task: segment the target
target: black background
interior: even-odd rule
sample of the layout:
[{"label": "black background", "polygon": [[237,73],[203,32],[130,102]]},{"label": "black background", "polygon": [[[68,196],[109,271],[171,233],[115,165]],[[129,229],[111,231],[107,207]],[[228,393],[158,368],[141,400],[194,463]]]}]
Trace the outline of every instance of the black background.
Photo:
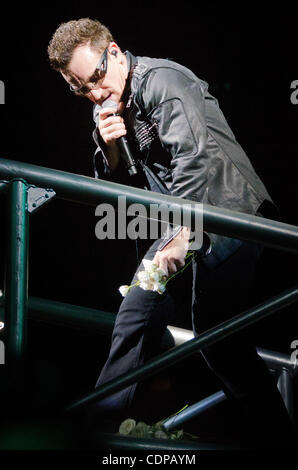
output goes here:
[{"label": "black background", "polygon": [[[170,58],[190,68],[201,78],[209,83],[211,93],[215,95],[237,139],[245,150],[281,211],[281,221],[298,225],[296,206],[298,202],[297,179],[297,128],[298,106],[291,103],[291,82],[298,79],[297,62],[298,53],[297,10],[283,2],[276,2],[268,8],[260,2],[254,6],[250,3],[235,7],[227,5],[219,7],[216,2],[183,2],[178,3],[156,2],[89,2],[83,6],[80,2],[38,5],[30,3],[25,6],[6,6],[1,21],[1,79],[5,84],[5,103],[0,109],[2,124],[0,156],[7,158],[93,177],[92,158],[95,147],[91,134],[93,129],[92,102],[72,95],[60,75],[49,68],[46,49],[51,36],[61,22],[82,17],[97,18],[109,27],[122,50],[129,50],[135,55]],[[100,241],[95,238],[94,230],[96,221],[93,208],[56,199],[30,218],[29,294],[116,313],[121,300],[118,287],[129,282],[136,267],[135,243],[131,241]],[[91,390],[108,352],[109,340],[93,332],[74,331],[29,321],[28,350],[32,366],[29,408],[36,411],[55,408],[57,403],[69,402],[79,393]],[[257,289],[261,299],[296,284],[297,256],[286,252],[268,250],[263,261],[271,266],[264,277],[262,269],[257,280]],[[290,343],[298,337],[297,306],[292,306],[261,323],[262,346],[290,353]],[[191,389],[196,382],[199,398],[218,390],[220,386],[200,359],[192,360],[169,372],[172,383],[182,375],[185,386]],[[190,314],[185,307],[190,292],[181,294],[183,310],[177,320],[176,325],[190,328]],[[1,202],[2,220],[1,237],[2,285],[4,277],[4,243],[5,221],[4,198]],[[174,412],[184,401],[180,398],[172,403]]]}]

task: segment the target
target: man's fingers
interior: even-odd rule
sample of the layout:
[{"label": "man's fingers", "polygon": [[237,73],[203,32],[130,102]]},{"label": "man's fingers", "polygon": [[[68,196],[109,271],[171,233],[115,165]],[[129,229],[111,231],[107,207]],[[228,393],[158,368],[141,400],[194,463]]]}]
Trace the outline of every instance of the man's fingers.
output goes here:
[{"label": "man's fingers", "polygon": [[106,119],[108,116],[113,115],[117,113],[117,108],[115,107],[108,107],[106,108],[102,108],[99,112],[99,118],[102,119]]},{"label": "man's fingers", "polygon": [[162,256],[162,254],[158,252],[158,256],[155,256],[153,262],[161,269],[165,272],[167,277],[175,273],[180,269],[185,266],[185,260],[182,258],[174,258],[166,256]]},{"label": "man's fingers", "polygon": [[114,114],[116,110],[115,108],[105,108],[100,111],[99,116],[99,123],[98,128],[101,136],[106,144],[110,144],[117,139],[123,136],[127,133],[125,126],[124,121],[122,117]]},{"label": "man's fingers", "polygon": [[175,262],[171,261],[168,261],[168,266],[169,274],[173,274],[177,272],[177,268]]},{"label": "man's fingers", "polygon": [[185,266],[185,260],[183,259],[177,259],[176,261],[176,265],[178,268],[179,269]]},{"label": "man's fingers", "polygon": [[114,123],[109,126],[101,129],[100,128],[100,132],[105,135],[107,135],[112,132],[116,131],[120,129],[124,129],[125,131],[125,127],[123,123]]},{"label": "man's fingers", "polygon": [[120,116],[110,116],[105,119],[100,119],[99,122],[99,129],[105,128],[111,125],[118,123],[122,123],[124,122],[122,117]]},{"label": "man's fingers", "polygon": [[107,136],[112,133],[119,130],[123,130],[126,131],[125,127],[123,123],[116,123],[114,124],[113,124],[107,128],[104,128],[100,130],[102,137]]},{"label": "man's fingers", "polygon": [[115,131],[108,134],[104,139],[106,143],[109,143],[121,137],[122,136],[126,135],[127,132],[125,128],[121,128],[121,129]]},{"label": "man's fingers", "polygon": [[118,117],[113,117],[112,119],[108,118],[106,119],[107,123],[104,121],[99,123],[99,131],[101,136],[105,142],[105,143],[109,143],[117,139],[122,136],[126,135],[127,132],[122,118]]},{"label": "man's fingers", "polygon": [[161,270],[162,269],[165,273],[165,275],[167,278],[169,274],[168,269],[168,264],[166,259],[160,259],[158,263],[158,261],[154,264],[157,264]]}]

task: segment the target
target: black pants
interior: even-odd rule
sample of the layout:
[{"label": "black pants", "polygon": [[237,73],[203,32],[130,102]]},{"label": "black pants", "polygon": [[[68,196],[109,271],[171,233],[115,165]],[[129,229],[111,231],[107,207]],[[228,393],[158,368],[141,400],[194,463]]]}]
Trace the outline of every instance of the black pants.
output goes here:
[{"label": "black pants", "polygon": [[[224,391],[239,404],[251,428],[263,440],[276,440],[290,432],[291,423],[280,394],[264,362],[258,355],[252,338],[243,330],[203,350],[202,354],[210,368],[222,382]],[[179,274],[175,278],[175,289],[169,289],[162,295],[152,291],[146,291],[137,286],[132,288],[121,304],[114,328],[110,353],[97,382],[96,387],[141,364],[156,353],[156,349],[167,326],[171,322],[173,310],[175,306],[175,296],[179,294]],[[193,262],[192,319],[194,333],[197,335],[252,306],[251,302],[252,286],[256,264],[262,250],[260,246],[253,243],[242,242],[234,253],[213,268],[199,259]],[[136,383],[96,404],[96,411],[116,414],[127,409],[127,417],[136,391]],[[152,260],[160,240],[156,240],[152,245],[144,257]],[[142,262],[137,271],[144,269]],[[136,274],[132,282],[137,279]],[[201,372],[197,370],[198,377]]]}]

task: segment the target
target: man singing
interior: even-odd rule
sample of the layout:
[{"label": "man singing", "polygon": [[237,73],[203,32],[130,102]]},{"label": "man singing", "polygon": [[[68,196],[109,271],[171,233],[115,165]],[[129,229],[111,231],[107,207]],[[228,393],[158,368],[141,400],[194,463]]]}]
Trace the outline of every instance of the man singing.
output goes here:
[{"label": "man singing", "polygon": [[[85,18],[61,24],[52,37],[48,49],[51,66],[63,76],[72,92],[94,102],[93,113],[96,126],[93,134],[97,147],[94,157],[95,177],[126,184],[139,185],[168,194],[196,202],[270,218],[276,217],[276,207],[245,153],[235,138],[216,100],[208,91],[208,84],[194,75],[189,69],[170,60],[134,56],[129,52],[122,52],[108,28],[96,20]],[[259,444],[270,443],[277,445],[287,441],[291,433],[291,423],[280,394],[263,361],[256,352],[256,347],[244,330],[201,351],[208,365],[221,381],[226,395],[238,403]],[[256,264],[263,249],[256,243],[243,241],[208,233],[204,244],[193,261],[192,310],[193,329],[196,335],[245,310],[249,302]],[[153,356],[168,323],[169,316],[175,305],[175,293],[167,289],[163,294],[134,286],[122,302],[115,322],[110,353],[97,382],[96,387],[140,365]],[[190,229],[186,227],[170,228],[163,237],[153,242],[145,257],[151,260],[169,276],[185,265],[185,257],[189,248]],[[137,383],[95,404],[94,413],[112,415],[125,411],[128,417],[133,405]],[[130,177],[126,161],[117,141],[122,135],[127,137],[135,162],[138,175]],[[199,380],[200,370],[194,370],[195,380]],[[145,269],[141,263],[137,271]]]}]

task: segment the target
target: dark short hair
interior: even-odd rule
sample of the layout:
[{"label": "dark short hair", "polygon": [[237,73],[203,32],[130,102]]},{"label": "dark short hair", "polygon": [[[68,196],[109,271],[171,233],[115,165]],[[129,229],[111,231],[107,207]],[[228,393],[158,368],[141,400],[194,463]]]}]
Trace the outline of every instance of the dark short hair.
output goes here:
[{"label": "dark short hair", "polygon": [[58,71],[65,71],[71,60],[74,50],[80,45],[90,43],[90,46],[99,50],[102,51],[107,47],[110,42],[114,41],[113,37],[108,28],[97,20],[93,20],[88,18],[82,18],[78,20],[74,20],[61,24],[54,33],[48,47],[48,54],[51,67]]}]

